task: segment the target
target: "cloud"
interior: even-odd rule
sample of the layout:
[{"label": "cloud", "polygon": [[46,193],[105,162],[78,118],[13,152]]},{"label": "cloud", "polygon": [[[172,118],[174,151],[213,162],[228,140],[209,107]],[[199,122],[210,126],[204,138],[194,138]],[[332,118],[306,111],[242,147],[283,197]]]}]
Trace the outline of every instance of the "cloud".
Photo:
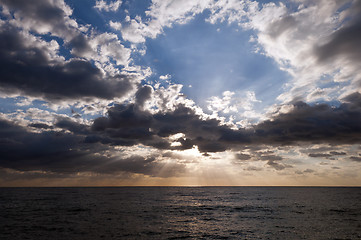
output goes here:
[{"label": "cloud", "polygon": [[267,163],[267,165],[268,165],[278,171],[283,170],[286,168],[292,168],[292,166],[287,164],[283,164],[273,160],[269,160]]},{"label": "cloud", "polygon": [[331,151],[330,153],[331,155],[342,156],[347,154],[345,152],[341,152]]},{"label": "cloud", "polygon": [[[93,131],[101,136],[102,141],[109,141],[109,143],[122,145],[130,144],[128,145],[142,144],[155,147],[161,149],[190,149],[194,145],[198,145],[201,151],[223,151],[227,148],[224,144],[204,138],[212,134],[205,134],[206,128],[212,129],[216,129],[218,125],[218,121],[202,121],[199,116],[195,115],[192,110],[183,106],[179,106],[175,111],[162,114],[158,113],[153,115],[148,112],[142,110],[136,105],[131,104],[127,105],[118,105],[108,110],[108,117],[96,118],[92,127]],[[179,146],[171,146],[171,141],[166,138],[178,133],[185,133],[188,137],[185,139],[181,138],[176,140],[182,144]]]},{"label": "cloud", "polygon": [[109,72],[119,72],[112,66],[114,60],[116,65],[128,66],[131,50],[123,46],[120,42],[116,34],[108,33],[99,33],[89,25],[78,24],[76,20],[72,18],[73,10],[62,0],[57,0],[53,1],[47,0],[42,0],[31,3],[21,0],[10,1],[4,0],[0,2],[3,8],[2,16],[7,24],[14,27],[13,29],[18,31],[21,30],[29,35],[39,35],[46,39],[50,37],[61,43],[63,48],[70,48],[70,53],[74,56],[83,58],[90,61],[96,61],[103,71]]},{"label": "cloud", "polygon": [[84,56],[90,52],[91,52],[91,47],[86,36],[79,34],[70,40],[66,45],[68,45],[72,47],[71,53],[76,56]]},{"label": "cloud", "polygon": [[[92,34],[88,39],[88,43],[91,48],[84,52],[77,55],[85,58],[89,60],[94,60],[99,62],[104,65],[105,65],[104,70],[108,72],[107,67],[111,66],[113,61],[115,61],[115,65],[120,66],[128,66],[130,61],[131,50],[127,48],[121,43],[116,34],[110,33],[103,33],[99,34]],[[112,70],[116,72],[116,70]]]},{"label": "cloud", "polygon": [[41,129],[51,129],[54,127],[47,125],[49,124],[39,123],[33,123],[28,126]]},{"label": "cloud", "polygon": [[350,160],[357,162],[361,162],[361,157],[353,156],[352,157],[351,155]]},{"label": "cloud", "polygon": [[[250,129],[233,129],[216,119],[206,118],[196,113],[194,109],[180,104],[171,110],[152,113],[143,108],[144,103],[150,99],[154,93],[151,87],[143,86],[138,89],[134,103],[113,106],[109,108],[107,116],[96,118],[90,126],[75,121],[69,118],[58,117],[53,126],[46,124],[30,124],[31,127],[44,130],[44,132],[30,132],[25,128],[4,120],[1,121],[1,150],[2,167],[23,170],[31,170],[42,169],[52,171],[73,171],[71,166],[78,166],[77,171],[112,171],[111,166],[120,171],[128,171],[150,173],[151,166],[159,166],[160,162],[157,156],[136,158],[128,156],[118,158],[101,153],[111,152],[114,146],[136,146],[141,145],[163,150],[183,150],[190,149],[196,146],[200,152],[223,152],[227,150],[235,151],[242,147],[251,149],[262,144],[270,146],[275,145],[290,145],[300,143],[313,144],[317,142],[337,144],[348,144],[361,142],[361,135],[360,120],[361,122],[360,93],[355,93],[345,98],[344,102],[338,107],[331,107],[325,104],[311,106],[304,103],[297,102],[291,112],[281,114],[272,119],[255,125]],[[267,165],[277,170],[282,170],[293,166],[283,163],[284,158],[270,151],[264,152],[244,153],[235,156],[240,160],[256,160],[267,161]],[[334,155],[344,155],[343,152],[330,151],[329,153],[309,153],[310,157],[322,157]],[[127,161],[135,168],[125,167]],[[357,157],[350,157],[354,161],[358,161]],[[96,166],[97,170],[91,170],[91,166]],[[52,129],[60,129],[65,130],[59,132]],[[101,167],[101,162],[109,167]],[[173,141],[180,144],[172,145]]]},{"label": "cloud", "polygon": [[[165,177],[174,176],[184,171],[184,165],[179,163],[174,163],[167,167],[169,171],[162,173],[158,173],[157,169],[164,167],[164,163],[157,161],[155,156],[141,156],[137,155],[115,156],[110,156],[104,153],[111,151],[110,147],[97,144],[89,144],[84,141],[84,134],[88,131],[84,131],[84,125],[82,128],[74,122],[61,120],[55,126],[70,129],[72,133],[49,131],[38,133],[29,132],[26,128],[17,125],[0,118],[0,168],[4,168],[13,169],[21,171],[42,171],[46,172],[64,174],[72,174],[80,172],[90,172],[104,174],[117,174],[122,172],[137,173]],[[39,125],[34,126],[44,128],[44,125]]]},{"label": "cloud", "polygon": [[343,57],[344,56],[352,61],[357,62],[361,62],[361,55],[360,51],[357,51],[359,44],[361,40],[361,16],[360,18],[361,10],[361,4],[359,1],[355,1],[351,7],[349,16],[350,15],[354,17],[350,20],[342,27],[338,29],[334,32],[328,37],[328,42],[316,47],[315,52],[319,61],[326,61],[339,56]]},{"label": "cloud", "polygon": [[216,113],[220,112],[227,113],[238,112],[242,110],[249,113],[253,110],[253,105],[258,102],[262,102],[258,100],[257,99],[254,92],[252,91],[246,91],[246,92],[242,94],[229,91],[226,91],[222,93],[222,98],[215,96],[212,97],[207,100],[208,104],[208,109],[213,112]]},{"label": "cloud", "polygon": [[246,171],[261,171],[264,169],[260,167],[250,166],[246,168],[243,169]]},{"label": "cloud", "polygon": [[[171,172],[167,175],[163,171],[162,176],[169,176],[182,173],[185,168],[184,164],[176,161],[169,166],[161,159],[161,155],[157,154],[143,155],[117,153],[116,147],[122,146],[127,147],[148,146],[155,149],[164,150],[183,150],[190,149],[196,146],[200,152],[223,152],[227,150],[235,151],[241,147],[257,152],[235,155],[240,160],[255,160],[266,161],[266,165],[278,171],[294,167],[283,162],[285,158],[270,151],[257,151],[259,145],[290,145],[302,142],[310,144],[317,142],[337,144],[347,144],[360,142],[361,130],[359,125],[361,112],[358,103],[359,97],[358,93],[347,98],[338,108],[333,108],[323,104],[312,106],[302,103],[295,103],[295,107],[292,111],[256,125],[251,129],[232,129],[216,119],[207,119],[197,113],[192,109],[183,105],[177,105],[174,110],[151,113],[141,107],[154,93],[148,85],[138,89],[134,103],[123,105],[115,105],[108,110],[107,116],[96,118],[90,126],[75,121],[70,118],[58,117],[53,126],[46,124],[33,124],[29,126],[44,132],[34,132],[6,120],[1,120],[0,125],[1,138],[0,167],[22,171],[33,171],[38,170],[69,174],[77,172],[93,172],[106,174],[123,172],[138,173],[157,176],[157,169],[168,166]],[[350,160],[358,162],[360,157],[351,156]],[[326,155],[345,155],[335,151]],[[171,145],[177,141],[180,145]],[[53,129],[64,129],[57,132]],[[325,157],[322,153],[317,157]]]},{"label": "cloud", "polygon": [[297,102],[293,104],[294,108],[289,112],[278,116],[271,120],[265,121],[255,126],[255,138],[262,142],[287,144],[294,143],[298,141],[309,142],[350,143],[360,142],[361,138],[361,129],[360,125],[361,117],[361,109],[359,105],[361,93],[355,93],[345,98],[343,103],[338,107],[333,107],[326,104],[319,104],[312,106],[302,102]]},{"label": "cloud", "polygon": [[357,48],[361,39],[361,21],[360,21],[350,26],[345,27],[337,31],[337,32],[330,36],[331,40],[327,43],[319,47],[315,50],[320,62],[321,61],[325,61],[333,58],[339,56],[347,56],[349,59],[357,62],[361,62],[361,55],[359,51],[355,51]]},{"label": "cloud", "polygon": [[[252,126],[248,129],[232,129],[217,119],[204,119],[192,109],[181,104],[176,106],[174,110],[165,112],[160,112],[153,114],[140,108],[137,104],[117,105],[109,109],[108,116],[95,119],[92,129],[109,142],[114,141],[114,144],[142,144],[163,149],[188,149],[195,145],[203,152],[220,152],[242,146],[257,144],[280,145],[291,145],[299,142],[312,143],[320,142],[336,144],[349,144],[361,142],[361,109],[358,102],[361,94],[355,93],[345,98],[345,102],[338,107],[332,107],[326,104],[320,104],[312,106],[302,102],[294,102],[294,108],[290,112],[281,114],[271,119]],[[171,146],[171,141],[167,138],[178,133],[183,133],[184,137],[177,140],[182,144],[179,146]],[[283,160],[278,156],[267,155],[260,156],[260,160]],[[310,157],[324,157],[333,155],[329,153],[309,153]],[[138,94],[141,100],[135,100],[141,103],[144,102],[143,94]],[[145,96],[149,97],[149,89]],[[138,90],[139,93],[144,90]]]},{"label": "cloud", "polygon": [[[156,94],[149,85],[139,88],[136,94],[135,103],[124,105],[117,105],[109,109],[106,117],[102,117],[95,119],[91,129],[98,135],[97,140],[115,144],[127,144],[131,145],[138,144],[142,144],[155,147],[161,149],[169,149],[178,150],[190,149],[196,144],[201,152],[214,152],[225,151],[230,143],[236,139],[240,142],[247,141],[247,136],[243,133],[235,131],[226,126],[221,124],[220,120],[214,119],[203,119],[204,116],[197,114],[195,109],[180,103],[175,105],[171,108],[161,109],[153,113],[143,108],[144,103],[152,98],[152,95]],[[183,133],[185,137],[173,140],[172,136],[179,133]],[[177,141],[177,145],[171,144]]]},{"label": "cloud", "polygon": [[132,90],[134,84],[133,79],[129,76],[122,75],[108,76],[95,66],[86,60],[76,59],[72,59],[65,61],[55,55],[52,48],[55,43],[51,42],[49,43],[36,39],[29,35],[18,31],[13,27],[3,23],[0,33],[0,63],[2,67],[0,71],[1,76],[1,90],[7,92],[21,93],[26,95],[46,98],[51,100],[89,98],[94,97],[106,99],[111,99],[125,95],[128,91]]},{"label": "cloud", "polygon": [[312,153],[307,156],[315,158],[323,157],[327,158],[333,156],[331,154],[323,153]]},{"label": "cloud", "polygon": [[[49,34],[62,38],[67,42],[79,37],[79,25],[70,17],[74,11],[62,0],[40,0],[35,2],[31,2],[24,0],[1,0],[0,2],[4,8],[3,12],[8,18],[12,19],[11,23],[16,26],[23,29],[41,34]],[[13,10],[14,14],[10,14]]]},{"label": "cloud", "polygon": [[[290,102],[296,97],[312,102],[318,100],[334,100],[350,93],[351,82],[347,87],[341,89],[337,87],[326,87],[321,80],[325,75],[331,76],[329,82],[345,82],[352,80],[358,82],[360,78],[358,70],[360,66],[353,60],[358,51],[353,51],[358,38],[354,28],[360,22],[355,20],[349,25],[345,24],[349,18],[357,20],[359,5],[356,1],[309,1],[295,3],[298,7],[290,11],[284,3],[268,3],[262,4],[255,1],[182,1],[182,3],[167,1],[153,1],[144,19],[139,16],[132,18],[128,17],[122,22],[110,22],[110,26],[122,33],[123,39],[136,43],[143,43],[148,38],[155,38],[162,32],[165,27],[171,27],[175,24],[184,24],[198,14],[206,10],[210,12],[207,21],[213,24],[221,22],[236,23],[245,30],[250,30],[254,32],[252,39],[258,52],[274,59],[282,70],[287,71],[293,79],[285,87],[286,91],[277,98],[284,103]],[[228,108],[222,108],[223,104],[217,106],[215,98],[210,100],[212,110],[224,110],[228,112],[234,110],[234,104]],[[323,59],[323,53],[332,54],[338,59],[326,64],[322,63],[317,59]],[[341,47],[338,38],[349,39]],[[344,52],[340,55],[346,55],[347,59],[338,58],[339,54],[332,51]],[[251,110],[246,115],[255,114]],[[347,46],[350,50],[342,51]],[[352,3],[351,8],[346,6]],[[331,52],[326,50],[332,48]],[[228,100],[222,98],[223,102]]]},{"label": "cloud", "polygon": [[58,117],[55,124],[54,125],[55,127],[67,130],[75,134],[89,134],[89,127],[83,124],[81,124],[72,120],[71,118],[62,117]]},{"label": "cloud", "polygon": [[[315,171],[313,169],[309,169],[308,167],[308,169],[301,171],[299,170],[295,171],[295,173],[301,175],[310,173],[314,173]],[[337,169],[339,169],[338,167]]]},{"label": "cloud", "polygon": [[[295,8],[289,9],[287,5],[282,3],[263,3],[247,1],[220,1],[214,4],[209,8],[211,12],[208,20],[212,23],[222,22],[235,23],[244,29],[253,31],[251,39],[255,46],[256,52],[267,56],[275,60],[281,69],[289,73],[291,80],[283,86],[285,91],[276,99],[286,104],[297,98],[312,102],[318,100],[335,100],[351,93],[355,84],[360,86],[360,75],[358,69],[360,68],[359,51],[355,50],[359,41],[360,6],[359,1],[294,1]],[[328,76],[327,81],[331,84],[335,82],[343,82],[347,86],[343,88],[335,87],[326,87],[324,76]]]},{"label": "cloud", "polygon": [[82,141],[80,137],[71,134],[59,133],[51,131],[38,134],[29,132],[24,128],[13,124],[5,120],[0,121],[1,140],[0,163],[2,168],[11,168],[25,171],[34,170],[67,171],[76,171],[70,163],[76,159],[79,159],[79,163],[83,161],[86,162],[92,161],[88,153],[79,149],[72,149]]},{"label": "cloud", "polygon": [[146,13],[147,20],[143,20],[139,15],[132,19],[128,16],[124,22],[118,22],[110,21],[109,24],[112,28],[121,32],[123,39],[135,43],[144,43],[147,38],[155,38],[162,33],[165,27],[170,27],[174,24],[183,24],[192,19],[196,15],[204,11],[210,5],[211,1],[197,0],[171,1],[173,0],[154,0]]},{"label": "cloud", "polygon": [[153,88],[150,86],[145,85],[138,89],[138,90],[135,94],[136,101],[135,104],[140,107],[143,107],[145,103],[145,101],[150,99],[153,91]]},{"label": "cloud", "polygon": [[[292,76],[293,80],[285,86],[287,90],[277,98],[284,103],[292,101],[295,96],[310,102],[320,100],[333,100],[350,93],[350,86],[341,89],[337,87],[325,88],[320,79],[327,74],[331,76],[330,81],[339,82],[346,82],[352,79],[357,82],[359,78],[358,67],[350,54],[358,54],[358,51],[348,51],[348,63],[336,56],[340,54],[333,54],[337,59],[331,64],[325,64],[317,60],[322,58],[322,52],[330,54],[334,51],[346,53],[342,47],[337,51],[339,44],[333,48],[332,39],[337,39],[341,36],[346,39],[350,39],[349,35],[358,31],[346,30],[353,26],[357,26],[359,4],[355,0],[351,8],[346,7],[348,2],[342,1],[325,1],[294,3],[299,7],[291,12],[284,3],[270,3],[262,4],[250,1],[184,1],[180,3],[172,1],[153,1],[148,10],[145,17],[136,16],[132,19],[128,15],[123,22],[108,22],[112,28],[121,32],[123,39],[135,43],[143,43],[148,38],[155,38],[162,33],[165,27],[171,27],[175,24],[183,24],[206,10],[210,11],[208,21],[213,24],[220,22],[236,23],[244,29],[254,31],[253,39],[259,52],[274,59],[279,65],[281,69],[286,71]],[[345,24],[349,18],[356,18],[349,24]],[[357,42],[357,37],[354,33],[352,42]],[[258,119],[254,112],[248,111],[247,115],[253,114]],[[326,51],[329,44],[333,51]],[[218,109],[214,103],[211,109]],[[345,42],[344,46],[354,46]],[[231,109],[223,109],[228,112],[233,109],[233,104]],[[334,33],[330,34],[335,29]]]},{"label": "cloud", "polygon": [[273,153],[272,151],[270,152],[266,151],[268,152],[257,152],[253,153],[254,157],[253,156],[253,160],[266,161],[268,162],[265,164],[273,168],[278,171],[283,170],[287,168],[293,168],[293,166],[280,162],[284,160],[285,159],[281,156],[279,156],[271,153]]},{"label": "cloud", "polygon": [[99,9],[97,10],[101,11],[111,12],[109,11],[117,12],[120,7],[122,3],[122,1],[120,0],[112,1],[108,3],[106,1],[102,0],[97,0],[95,5],[94,8]]},{"label": "cloud", "polygon": [[235,155],[236,159],[241,160],[247,160],[251,159],[251,155],[247,154],[240,153]]},{"label": "cloud", "polygon": [[279,161],[284,159],[280,156],[274,155],[262,155],[258,157],[259,160],[268,161],[266,160],[271,161]]},{"label": "cloud", "polygon": [[297,22],[295,18],[296,17],[290,16],[292,15],[288,15],[284,17],[277,20],[276,20],[269,25],[267,30],[269,31],[269,35],[273,38],[275,38],[275,39],[279,37],[288,30],[292,30],[293,29],[297,26]]}]

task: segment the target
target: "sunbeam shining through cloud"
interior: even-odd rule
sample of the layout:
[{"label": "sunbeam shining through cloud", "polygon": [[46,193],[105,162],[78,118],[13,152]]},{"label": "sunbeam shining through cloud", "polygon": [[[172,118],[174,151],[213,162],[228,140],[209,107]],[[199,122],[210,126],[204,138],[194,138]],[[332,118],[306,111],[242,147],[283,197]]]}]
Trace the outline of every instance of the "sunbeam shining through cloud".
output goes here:
[{"label": "sunbeam shining through cloud", "polygon": [[86,1],[64,0],[0,0],[0,186],[105,186],[140,185],[328,185],[361,186],[361,64],[361,1],[354,0],[336,1],[318,1],[296,0],[283,1],[163,0],[144,1],[126,0],[92,0]]}]

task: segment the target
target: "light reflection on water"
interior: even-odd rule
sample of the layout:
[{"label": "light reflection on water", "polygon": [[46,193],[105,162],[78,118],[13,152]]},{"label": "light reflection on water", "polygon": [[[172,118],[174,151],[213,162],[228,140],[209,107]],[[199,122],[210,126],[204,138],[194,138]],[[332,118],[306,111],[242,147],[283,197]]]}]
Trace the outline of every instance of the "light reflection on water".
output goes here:
[{"label": "light reflection on water", "polygon": [[189,239],[361,239],[361,188],[312,188],[262,187],[126,187],[119,188],[0,188],[0,239]]}]

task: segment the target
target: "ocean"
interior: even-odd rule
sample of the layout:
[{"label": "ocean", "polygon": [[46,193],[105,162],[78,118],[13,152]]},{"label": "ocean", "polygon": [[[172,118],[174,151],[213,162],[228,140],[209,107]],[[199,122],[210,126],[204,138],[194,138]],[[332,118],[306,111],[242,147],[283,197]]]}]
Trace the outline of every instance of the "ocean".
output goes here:
[{"label": "ocean", "polygon": [[70,239],[83,240],[102,239],[285,239],[361,239],[361,188],[315,187],[106,187],[80,188],[0,188],[0,240],[41,239],[51,240]]}]

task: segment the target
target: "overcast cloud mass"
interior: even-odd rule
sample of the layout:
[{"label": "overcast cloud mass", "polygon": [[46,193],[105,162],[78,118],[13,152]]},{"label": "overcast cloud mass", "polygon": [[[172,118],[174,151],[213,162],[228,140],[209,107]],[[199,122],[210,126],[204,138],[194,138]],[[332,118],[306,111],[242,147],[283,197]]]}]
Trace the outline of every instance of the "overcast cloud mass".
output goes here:
[{"label": "overcast cloud mass", "polygon": [[67,186],[100,185],[344,185],[361,186],[361,49],[361,1],[311,1],[295,0],[264,3],[255,1],[186,1],[156,0],[147,2],[108,0],[74,1],[67,0],[0,0],[0,186]]}]

